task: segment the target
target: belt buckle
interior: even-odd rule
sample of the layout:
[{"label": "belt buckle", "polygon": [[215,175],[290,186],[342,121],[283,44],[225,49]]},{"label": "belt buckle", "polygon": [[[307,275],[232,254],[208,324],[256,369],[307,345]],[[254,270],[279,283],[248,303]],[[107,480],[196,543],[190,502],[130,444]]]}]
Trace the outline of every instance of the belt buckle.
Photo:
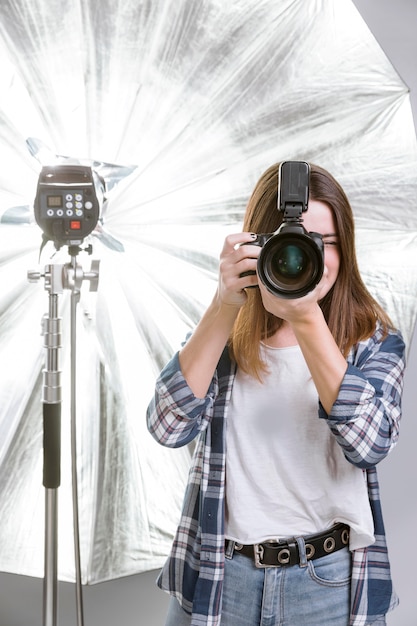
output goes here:
[{"label": "belt buckle", "polygon": [[264,548],[262,544],[254,544],[253,549],[254,547],[254,559],[256,568],[266,568],[267,566],[261,562],[263,558],[264,554]]},{"label": "belt buckle", "polygon": [[280,541],[277,543],[277,547],[281,546],[276,555],[276,562],[274,563],[264,564],[262,561],[264,557],[264,546],[261,544],[254,544],[254,556],[255,566],[258,568],[276,567],[280,567],[285,566],[290,564],[291,555],[289,545],[286,541]]}]

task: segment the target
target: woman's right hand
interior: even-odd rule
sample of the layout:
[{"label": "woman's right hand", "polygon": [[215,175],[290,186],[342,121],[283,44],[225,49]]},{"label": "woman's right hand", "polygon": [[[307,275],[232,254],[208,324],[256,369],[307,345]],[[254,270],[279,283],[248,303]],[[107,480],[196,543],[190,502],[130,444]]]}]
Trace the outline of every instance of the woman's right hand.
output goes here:
[{"label": "woman's right hand", "polygon": [[[221,303],[231,306],[240,308],[246,301],[247,296],[244,289],[258,285],[258,279],[256,273],[257,259],[261,250],[261,246],[251,245],[241,245],[247,243],[253,243],[257,236],[252,233],[244,232],[230,235],[226,237],[222,251],[220,255],[219,272],[219,278],[217,296]],[[247,272],[253,272],[253,274],[241,276]]]},{"label": "woman's right hand", "polygon": [[[256,236],[249,233],[230,234],[226,239],[220,256],[219,271],[219,279],[216,293],[192,335],[179,354],[179,359],[182,373],[189,386],[197,398],[204,398],[207,393],[219,360],[229,338],[239,310],[246,300],[245,288],[257,285],[258,281],[256,271],[257,258],[261,248],[255,245],[240,245],[246,243],[253,242]],[[255,274],[241,277],[241,274],[249,271]]]}]

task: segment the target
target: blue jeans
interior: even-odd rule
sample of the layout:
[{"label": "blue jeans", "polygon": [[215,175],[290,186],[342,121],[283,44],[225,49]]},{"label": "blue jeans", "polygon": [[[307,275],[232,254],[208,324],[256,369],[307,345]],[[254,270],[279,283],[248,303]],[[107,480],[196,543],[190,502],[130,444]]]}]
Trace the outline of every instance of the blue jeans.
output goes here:
[{"label": "blue jeans", "polygon": [[287,567],[270,567],[263,569],[256,568],[253,560],[234,552],[232,561],[226,558],[225,567],[225,582],[221,626],[305,626],[349,626],[350,604],[351,557],[348,547],[313,561],[307,561],[304,546],[302,542],[300,564]]},{"label": "blue jeans", "polygon": [[[258,569],[250,558],[234,552],[231,558],[226,556],[221,626],[349,626],[351,557],[348,547],[319,559],[306,562],[302,539],[300,547],[301,556],[300,565],[285,567]],[[189,626],[191,622],[190,617],[181,608],[177,601],[172,597],[165,626]],[[383,625],[385,620],[374,623]]]}]

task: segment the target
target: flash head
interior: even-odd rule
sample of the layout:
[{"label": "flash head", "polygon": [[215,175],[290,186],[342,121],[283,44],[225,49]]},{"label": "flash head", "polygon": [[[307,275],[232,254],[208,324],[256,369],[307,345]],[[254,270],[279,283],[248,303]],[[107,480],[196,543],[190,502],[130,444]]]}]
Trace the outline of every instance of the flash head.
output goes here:
[{"label": "flash head", "polygon": [[42,230],[47,240],[52,240],[57,248],[63,245],[78,246],[94,230],[100,217],[102,207],[104,199],[105,187],[104,182],[90,166],[67,164],[61,164],[53,166],[44,166],[41,171],[38,182],[34,206],[35,219]]}]

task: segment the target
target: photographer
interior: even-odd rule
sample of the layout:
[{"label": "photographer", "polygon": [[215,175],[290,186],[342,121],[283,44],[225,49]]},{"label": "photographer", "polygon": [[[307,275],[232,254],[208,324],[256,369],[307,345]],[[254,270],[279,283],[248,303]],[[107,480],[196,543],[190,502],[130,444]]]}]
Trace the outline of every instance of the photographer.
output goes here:
[{"label": "photographer", "polygon": [[242,233],[227,236],[220,258],[219,282],[216,294],[193,334],[160,374],[148,413],[148,429],[162,445],[179,448],[198,437],[181,518],[170,556],[158,580],[159,586],[172,595],[166,626],[271,626],[278,624],[321,626],[385,625],[385,614],[398,603],[391,582],[375,467],[397,443],[404,367],[404,345],[400,335],[362,283],[355,256],[353,214],[345,193],[328,172],[311,164],[309,206],[302,219],[307,231],[320,234],[324,247],[324,272],[317,286],[300,298],[277,297],[258,279],[257,264],[262,248],[253,244],[257,234],[275,232],[283,218],[277,208],[278,164],[269,168],[259,179],[247,206]]}]

